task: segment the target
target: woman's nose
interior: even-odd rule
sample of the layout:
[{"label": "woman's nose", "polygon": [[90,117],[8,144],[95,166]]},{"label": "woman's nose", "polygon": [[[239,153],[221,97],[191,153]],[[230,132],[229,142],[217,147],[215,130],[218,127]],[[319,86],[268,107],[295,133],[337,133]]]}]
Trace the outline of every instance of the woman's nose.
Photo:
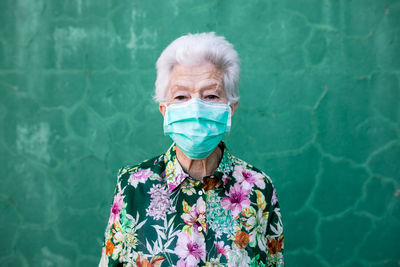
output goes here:
[{"label": "woman's nose", "polygon": [[191,99],[196,98],[202,99],[201,98],[201,94],[198,92],[194,92],[189,95],[191,95]]}]

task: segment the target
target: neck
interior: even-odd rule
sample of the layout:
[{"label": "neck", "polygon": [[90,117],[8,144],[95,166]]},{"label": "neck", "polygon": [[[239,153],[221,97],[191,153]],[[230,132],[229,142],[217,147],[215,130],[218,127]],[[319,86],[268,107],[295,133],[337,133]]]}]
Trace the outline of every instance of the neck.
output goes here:
[{"label": "neck", "polygon": [[185,172],[189,174],[193,178],[201,180],[204,176],[211,175],[217,168],[219,163],[222,156],[222,152],[218,145],[207,158],[197,160],[188,158],[179,148],[180,147],[176,146],[176,155],[179,162]]}]

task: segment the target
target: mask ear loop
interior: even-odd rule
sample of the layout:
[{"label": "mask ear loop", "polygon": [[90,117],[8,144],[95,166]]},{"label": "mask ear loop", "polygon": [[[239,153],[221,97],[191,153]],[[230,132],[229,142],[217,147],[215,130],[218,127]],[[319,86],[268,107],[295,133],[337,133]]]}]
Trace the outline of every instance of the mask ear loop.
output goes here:
[{"label": "mask ear loop", "polygon": [[165,111],[164,115],[163,126],[164,136],[168,135],[167,134],[168,128],[167,130],[168,126],[167,128],[168,124],[168,105],[167,107],[166,103],[162,103],[163,106],[165,106]]},{"label": "mask ear loop", "polygon": [[225,131],[225,136],[228,136],[230,132],[231,128],[231,121],[232,113],[232,109],[230,101],[229,100],[227,104],[229,108],[228,120],[227,121],[227,125]]}]

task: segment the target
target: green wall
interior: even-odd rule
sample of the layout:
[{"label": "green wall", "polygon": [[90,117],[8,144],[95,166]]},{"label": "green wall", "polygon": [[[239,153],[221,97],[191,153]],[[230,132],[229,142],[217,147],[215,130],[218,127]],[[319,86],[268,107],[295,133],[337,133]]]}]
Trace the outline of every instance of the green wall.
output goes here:
[{"label": "green wall", "polygon": [[262,169],[271,176],[277,189],[284,219],[287,266],[397,266],[400,259],[400,85],[400,1],[380,0],[267,0],[253,1],[213,0],[130,1],[113,0],[0,0],[0,266],[95,266],[98,262],[118,169],[127,163],[135,163],[164,152],[172,142],[162,133],[162,118],[152,98],[155,78],[155,62],[164,47],[180,35],[190,32],[216,31],[235,45],[242,62],[241,99],[233,121],[232,135],[226,140],[231,153]]}]

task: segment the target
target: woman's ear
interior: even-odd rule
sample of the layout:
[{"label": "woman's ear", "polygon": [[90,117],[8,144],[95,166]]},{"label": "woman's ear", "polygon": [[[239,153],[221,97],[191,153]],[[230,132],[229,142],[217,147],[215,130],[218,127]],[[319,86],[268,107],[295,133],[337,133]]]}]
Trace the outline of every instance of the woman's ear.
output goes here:
[{"label": "woman's ear", "polygon": [[166,108],[164,104],[163,103],[159,103],[159,110],[160,112],[163,116],[164,118],[165,114]]},{"label": "woman's ear", "polygon": [[238,106],[238,102],[237,102],[233,104],[231,104],[232,114],[231,116],[233,116]]}]

